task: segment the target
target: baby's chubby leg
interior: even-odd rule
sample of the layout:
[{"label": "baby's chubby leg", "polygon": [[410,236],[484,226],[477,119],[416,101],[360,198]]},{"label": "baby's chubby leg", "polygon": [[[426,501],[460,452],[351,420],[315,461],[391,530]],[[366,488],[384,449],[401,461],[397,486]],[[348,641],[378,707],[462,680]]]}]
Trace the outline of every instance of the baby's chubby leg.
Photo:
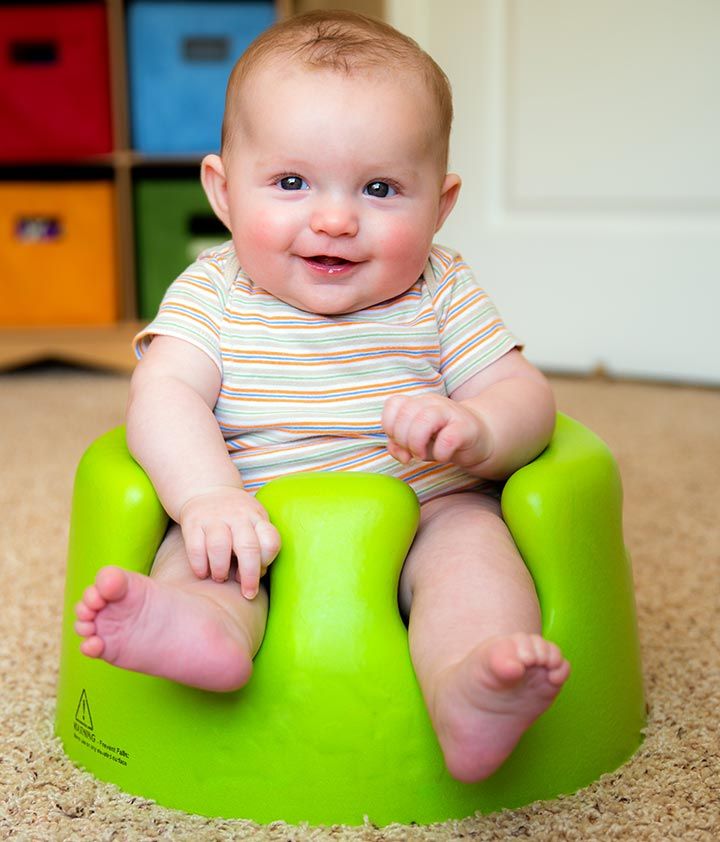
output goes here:
[{"label": "baby's chubby leg", "polygon": [[262,641],[267,613],[267,594],[262,586],[254,599],[248,600],[241,593],[240,583],[231,576],[224,582],[198,578],[190,568],[180,528],[175,524],[170,529],[157,554],[150,577],[113,567],[102,568],[76,608],[76,630],[84,639],[80,650],[89,657],[99,657],[119,667],[166,678],[188,685],[216,691],[229,691],[241,687],[249,680],[252,670],[252,658]]},{"label": "baby's chubby leg", "polygon": [[449,770],[455,778],[469,782],[487,778],[505,761],[526,729],[553,701],[568,676],[570,668],[557,646],[542,638],[540,612],[532,580],[502,520],[497,501],[476,493],[462,493],[436,499],[423,505],[420,529],[404,567],[400,585],[401,607],[410,614],[410,646],[415,670]]}]

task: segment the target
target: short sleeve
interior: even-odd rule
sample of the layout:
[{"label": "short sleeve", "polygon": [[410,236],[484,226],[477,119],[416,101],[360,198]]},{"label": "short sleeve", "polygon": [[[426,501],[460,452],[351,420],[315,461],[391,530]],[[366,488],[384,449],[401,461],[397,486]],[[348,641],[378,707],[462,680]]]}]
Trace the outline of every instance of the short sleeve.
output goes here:
[{"label": "short sleeve", "polygon": [[471,377],[494,362],[520,344],[515,336],[509,331],[488,294],[479,285],[471,270],[458,254],[435,247],[426,272],[432,271],[434,275],[433,306],[437,319],[440,339],[440,372],[443,377],[449,395]]},{"label": "short sleeve", "polygon": [[206,252],[171,284],[162,301],[157,315],[153,321],[133,339],[133,345],[136,356],[140,358],[148,348],[154,336],[163,335],[185,340],[206,353],[222,373],[223,369],[220,342],[221,330],[224,319],[227,285],[222,261],[211,252]]}]

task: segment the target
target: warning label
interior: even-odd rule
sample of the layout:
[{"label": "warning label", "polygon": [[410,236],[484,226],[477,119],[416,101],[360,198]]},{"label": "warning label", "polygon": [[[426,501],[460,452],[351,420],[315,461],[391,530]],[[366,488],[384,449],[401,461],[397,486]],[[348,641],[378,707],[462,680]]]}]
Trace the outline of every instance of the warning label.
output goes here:
[{"label": "warning label", "polygon": [[78,723],[92,731],[94,730],[93,723],[86,691],[83,688],[75,715],[75,719]]},{"label": "warning label", "polygon": [[93,719],[87,694],[83,688],[75,713],[74,730],[74,738],[95,752],[123,766],[127,766],[130,758],[128,752],[101,739],[95,731]]}]

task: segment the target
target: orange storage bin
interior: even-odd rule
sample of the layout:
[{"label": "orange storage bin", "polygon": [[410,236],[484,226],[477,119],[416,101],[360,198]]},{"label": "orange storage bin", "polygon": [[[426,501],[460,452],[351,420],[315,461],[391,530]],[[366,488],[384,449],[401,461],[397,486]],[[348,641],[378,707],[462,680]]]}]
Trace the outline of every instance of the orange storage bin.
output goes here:
[{"label": "orange storage bin", "polygon": [[109,182],[0,182],[0,326],[83,325],[102,325],[114,322],[118,316],[114,223],[114,186]]}]

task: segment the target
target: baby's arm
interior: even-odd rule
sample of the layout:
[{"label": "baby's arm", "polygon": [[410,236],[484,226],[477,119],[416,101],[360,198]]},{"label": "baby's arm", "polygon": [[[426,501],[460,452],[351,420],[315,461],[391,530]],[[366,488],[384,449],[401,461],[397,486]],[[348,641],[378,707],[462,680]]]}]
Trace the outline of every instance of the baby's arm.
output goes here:
[{"label": "baby's arm", "polygon": [[431,394],[416,396],[394,396],[386,402],[383,415],[383,426],[388,438],[388,449],[397,460],[406,462],[413,458],[454,463],[473,474],[486,479],[504,479],[538,455],[550,440],[555,422],[555,402],[549,385],[542,374],[526,360],[518,350],[512,350],[467,381],[447,398]]},{"label": "baby's arm", "polygon": [[238,576],[245,596],[251,599],[257,592],[259,578],[279,550],[279,536],[261,505],[243,489],[239,473],[229,457],[223,436],[212,412],[222,384],[220,372],[206,354],[183,340],[158,335],[152,342],[133,374],[126,416],[128,445],[131,453],[148,474],[169,516],[181,525],[191,567],[198,577],[211,576],[221,581],[227,578],[233,550],[238,560]]}]

